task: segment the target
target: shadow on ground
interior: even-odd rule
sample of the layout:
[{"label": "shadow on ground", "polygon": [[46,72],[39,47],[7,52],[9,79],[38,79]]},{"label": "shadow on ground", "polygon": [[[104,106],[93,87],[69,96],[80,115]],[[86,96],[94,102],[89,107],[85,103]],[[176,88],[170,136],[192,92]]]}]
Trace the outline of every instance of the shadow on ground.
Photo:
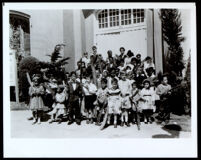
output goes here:
[{"label": "shadow on ground", "polygon": [[168,134],[161,134],[153,135],[152,138],[179,138],[180,132],[182,129],[179,125],[171,124],[170,124],[163,126],[162,129],[168,132],[169,133],[170,133],[170,135]]}]

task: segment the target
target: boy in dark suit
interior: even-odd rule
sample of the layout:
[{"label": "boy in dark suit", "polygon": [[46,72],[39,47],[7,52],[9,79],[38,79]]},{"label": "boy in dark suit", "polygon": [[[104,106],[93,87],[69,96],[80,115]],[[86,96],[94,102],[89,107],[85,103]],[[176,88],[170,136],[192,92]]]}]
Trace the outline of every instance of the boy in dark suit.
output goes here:
[{"label": "boy in dark suit", "polygon": [[[77,81],[76,80],[76,74],[75,72],[71,72],[70,78],[71,76],[71,81],[70,81],[68,86],[69,102],[69,120],[68,125],[71,125],[74,121],[75,120],[76,124],[80,125],[81,123],[81,114],[79,100],[80,99],[82,95],[82,91],[81,84]],[[75,115],[75,119],[74,118]]]}]

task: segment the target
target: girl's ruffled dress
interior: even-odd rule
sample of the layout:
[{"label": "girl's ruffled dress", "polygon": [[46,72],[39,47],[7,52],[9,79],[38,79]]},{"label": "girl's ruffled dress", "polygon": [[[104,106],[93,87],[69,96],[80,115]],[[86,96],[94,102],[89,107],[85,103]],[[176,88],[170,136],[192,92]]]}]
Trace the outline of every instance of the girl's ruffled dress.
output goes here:
[{"label": "girl's ruffled dress", "polygon": [[55,96],[55,102],[52,107],[53,107],[53,110],[47,114],[51,115],[56,114],[56,118],[57,117],[60,115],[65,115],[66,113],[66,108],[64,103],[66,99],[66,95],[65,92],[61,92],[63,93],[57,93]]},{"label": "girl's ruffled dress", "polygon": [[[43,86],[32,86],[34,87],[30,87],[29,90],[29,95],[31,96],[30,103],[29,105],[31,110],[34,111],[39,110],[43,110],[45,108],[44,103],[42,98],[42,94],[44,94],[44,90]],[[33,97],[33,94],[37,94],[35,95]]]},{"label": "girl's ruffled dress", "polygon": [[140,97],[144,98],[146,101],[144,101],[140,100],[138,104],[139,108],[139,110],[148,110],[150,109],[154,111],[154,113],[156,108],[154,104],[153,106],[153,102],[155,101],[155,94],[156,94],[154,90],[152,88],[148,89],[143,88],[140,92]]},{"label": "girl's ruffled dress", "polygon": [[120,95],[120,93],[121,93],[119,89],[114,90],[112,89],[108,89],[108,96],[109,94],[108,99],[108,110],[109,108],[108,113],[111,114],[120,114],[121,112],[121,105],[122,99]]}]

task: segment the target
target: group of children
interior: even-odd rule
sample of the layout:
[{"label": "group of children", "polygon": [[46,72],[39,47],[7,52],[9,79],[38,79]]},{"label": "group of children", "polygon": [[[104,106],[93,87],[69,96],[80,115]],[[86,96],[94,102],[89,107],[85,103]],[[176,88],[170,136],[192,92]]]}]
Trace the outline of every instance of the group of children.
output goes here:
[{"label": "group of children", "polygon": [[108,50],[108,56],[106,60],[102,58],[101,54],[97,54],[97,50],[96,45],[92,47],[93,53],[88,59],[88,53],[84,53],[84,55],[77,64],[78,64],[78,69],[66,75],[66,79],[61,82],[57,81],[54,77],[50,77],[48,82],[42,82],[43,77],[39,75],[33,75],[32,79],[33,83],[30,87],[29,91],[30,97],[30,108],[32,111],[34,121],[33,124],[38,123],[40,124],[45,106],[49,106],[50,110],[47,114],[51,116],[49,123],[57,121],[61,123],[66,115],[69,122],[66,124],[70,125],[75,122],[79,126],[84,118],[87,124],[91,124],[95,122],[95,124],[100,126],[105,116],[106,116],[108,125],[113,124],[116,129],[118,125],[130,127],[130,123],[137,124],[137,118],[141,117],[145,124],[152,123],[153,119],[152,115],[156,110],[156,103],[154,102],[160,101],[159,113],[157,119],[163,121],[169,119],[168,104],[168,95],[170,95],[171,86],[168,84],[167,75],[164,75],[161,83],[159,84],[155,75],[155,67],[151,57],[147,57],[142,62],[140,53],[135,56],[130,49],[125,55],[125,50],[122,46],[120,49],[120,55],[112,56],[112,51]]}]

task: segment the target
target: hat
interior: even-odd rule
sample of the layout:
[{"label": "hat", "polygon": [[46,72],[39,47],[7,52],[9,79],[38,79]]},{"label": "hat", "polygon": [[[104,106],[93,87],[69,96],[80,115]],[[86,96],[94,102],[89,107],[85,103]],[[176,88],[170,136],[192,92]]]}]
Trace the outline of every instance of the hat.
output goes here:
[{"label": "hat", "polygon": [[150,80],[146,79],[143,81],[143,84],[147,83],[151,84]]},{"label": "hat", "polygon": [[57,82],[57,80],[55,79],[53,79],[52,82]]},{"label": "hat", "polygon": [[32,77],[33,80],[38,80],[40,77],[40,75],[38,74],[33,74]]},{"label": "hat", "polygon": [[40,77],[36,76],[34,76],[33,79],[33,81],[37,81]]}]

